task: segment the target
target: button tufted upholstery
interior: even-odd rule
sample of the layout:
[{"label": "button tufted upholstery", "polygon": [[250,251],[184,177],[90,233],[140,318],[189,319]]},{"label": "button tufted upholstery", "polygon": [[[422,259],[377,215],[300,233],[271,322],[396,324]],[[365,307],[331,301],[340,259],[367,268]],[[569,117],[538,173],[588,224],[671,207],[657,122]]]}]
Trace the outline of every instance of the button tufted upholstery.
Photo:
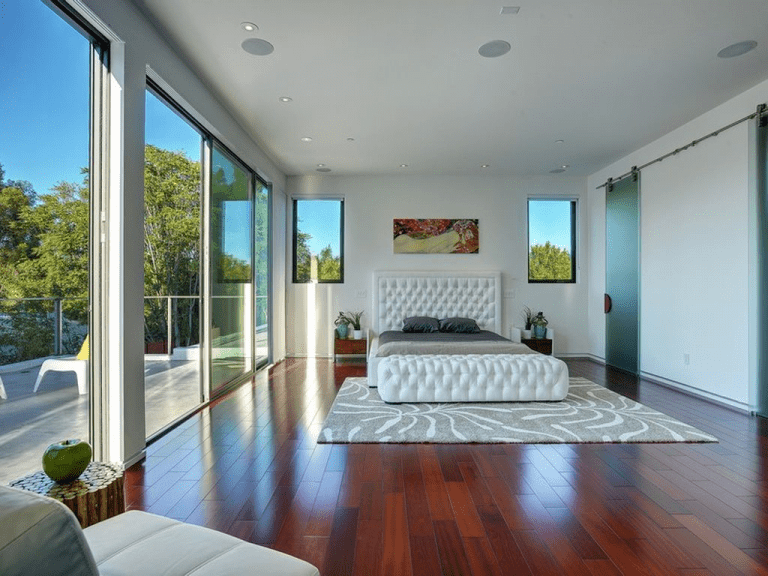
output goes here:
[{"label": "button tufted upholstery", "polygon": [[482,329],[498,332],[501,330],[501,310],[500,277],[499,273],[474,273],[450,276],[436,273],[380,273],[375,275],[376,305],[376,326],[379,333],[389,330],[400,330],[404,318],[412,316],[429,316],[437,318],[454,317],[474,318]]},{"label": "button tufted upholstery", "polygon": [[396,355],[380,358],[377,368],[378,392],[383,400],[390,403],[411,402],[462,402],[563,400],[567,394],[569,382],[568,366],[559,359],[539,354],[494,354],[484,355],[472,354],[468,355]]}]

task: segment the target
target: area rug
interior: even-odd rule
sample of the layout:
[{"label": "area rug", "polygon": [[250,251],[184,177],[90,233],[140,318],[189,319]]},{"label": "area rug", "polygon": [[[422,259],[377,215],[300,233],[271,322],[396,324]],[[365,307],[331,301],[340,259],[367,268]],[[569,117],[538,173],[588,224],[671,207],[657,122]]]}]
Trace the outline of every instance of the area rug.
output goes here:
[{"label": "area rug", "polygon": [[615,443],[642,442],[718,442],[717,438],[583,378],[570,378],[569,394],[562,402],[420,403],[388,404],[380,399],[376,388],[368,388],[366,378],[356,377],[344,380],[318,438],[319,443]]}]

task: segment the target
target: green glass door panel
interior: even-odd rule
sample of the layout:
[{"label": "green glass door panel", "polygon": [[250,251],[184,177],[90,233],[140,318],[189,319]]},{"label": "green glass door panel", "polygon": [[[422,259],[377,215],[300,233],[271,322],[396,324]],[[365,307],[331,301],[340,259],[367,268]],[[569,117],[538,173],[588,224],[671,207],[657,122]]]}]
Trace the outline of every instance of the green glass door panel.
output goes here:
[{"label": "green glass door panel", "polygon": [[607,364],[635,374],[638,372],[639,346],[639,174],[637,178],[629,177],[622,180],[607,189],[606,196],[606,293],[610,298],[612,306],[610,312],[606,312],[606,347],[605,356]]},{"label": "green glass door panel", "polygon": [[757,154],[756,171],[758,226],[757,242],[758,298],[758,342],[757,371],[758,387],[756,413],[768,418],[768,124],[768,119],[759,117],[757,124]]},{"label": "green glass door panel", "polygon": [[211,390],[215,390],[253,370],[253,315],[254,311],[253,268],[254,225],[251,180],[249,173],[215,145],[212,150],[211,173],[210,232],[211,300],[210,304],[211,324],[210,328]]}]

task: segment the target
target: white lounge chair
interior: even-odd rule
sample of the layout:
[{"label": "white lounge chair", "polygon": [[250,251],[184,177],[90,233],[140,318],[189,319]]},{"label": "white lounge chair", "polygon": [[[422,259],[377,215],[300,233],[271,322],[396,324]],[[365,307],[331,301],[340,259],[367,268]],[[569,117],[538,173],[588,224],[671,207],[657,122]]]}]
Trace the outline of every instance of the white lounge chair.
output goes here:
[{"label": "white lounge chair", "polygon": [[63,372],[72,371],[76,374],[78,390],[79,395],[85,395],[88,391],[88,376],[89,342],[87,335],[79,352],[75,358],[49,359],[45,360],[42,365],[39,372],[32,393],[36,393],[43,378],[47,372]]}]

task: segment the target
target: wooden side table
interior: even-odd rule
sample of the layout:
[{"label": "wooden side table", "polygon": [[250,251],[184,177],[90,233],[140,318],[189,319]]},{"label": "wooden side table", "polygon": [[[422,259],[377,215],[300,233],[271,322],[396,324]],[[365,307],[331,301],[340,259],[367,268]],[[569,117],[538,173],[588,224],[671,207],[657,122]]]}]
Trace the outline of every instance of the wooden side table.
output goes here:
[{"label": "wooden side table", "polygon": [[343,339],[335,338],[334,347],[334,361],[336,361],[339,355],[359,356],[366,357],[367,349],[367,339]]},{"label": "wooden side table", "polygon": [[552,339],[547,338],[543,338],[537,339],[532,338],[530,339],[521,339],[521,343],[527,346],[533,350],[547,355],[552,355]]},{"label": "wooden side table", "polygon": [[10,486],[30,491],[59,500],[74,512],[83,528],[121,513],[125,511],[124,482],[124,474],[121,466],[113,463],[91,462],[79,478],[66,484],[59,484],[50,479],[42,470],[11,482]]}]

